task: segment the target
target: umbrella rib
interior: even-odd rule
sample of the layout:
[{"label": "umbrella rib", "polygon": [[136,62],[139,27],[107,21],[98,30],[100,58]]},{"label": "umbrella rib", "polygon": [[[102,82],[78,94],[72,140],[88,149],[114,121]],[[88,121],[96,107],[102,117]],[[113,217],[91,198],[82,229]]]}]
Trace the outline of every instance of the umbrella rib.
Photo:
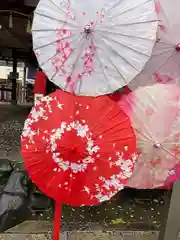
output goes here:
[{"label": "umbrella rib", "polygon": [[152,143],[152,139],[149,137],[148,136],[148,135],[144,133],[142,135],[142,133],[138,128],[134,127],[135,131],[139,133],[139,135],[140,135],[146,138],[147,141],[143,140],[140,141],[142,141],[150,143]]},{"label": "umbrella rib", "polygon": [[[154,70],[154,72],[160,71],[167,63],[171,58],[173,54],[172,52],[171,55],[170,55],[162,66]],[[151,79],[152,75],[151,76],[147,79]],[[164,51],[167,52],[171,50],[166,50],[168,51]],[[161,53],[162,54],[165,52]],[[154,56],[156,56],[155,54]]]},{"label": "umbrella rib", "polygon": [[[138,71],[141,71],[138,69],[131,63],[125,58],[122,56],[117,52],[115,53],[118,54],[120,58],[121,58],[127,63],[132,66],[132,67]],[[102,39],[105,44],[115,52],[115,50],[108,44],[103,40],[105,39]],[[111,62],[118,72],[119,72],[119,71],[112,62],[111,60],[110,60]],[[125,46],[126,48],[126,46],[120,43],[118,44]],[[122,77],[125,79],[123,76]],[[111,58],[107,58],[109,59]],[[127,83],[126,81],[125,83]]]},{"label": "umbrella rib", "polygon": [[[70,75],[71,77],[75,69],[77,61],[78,61],[82,52],[84,48],[85,42],[84,42],[82,47],[80,47],[80,49],[75,61],[74,61],[72,70],[71,71]],[[65,89],[67,89],[69,84],[71,83],[67,83],[65,87]],[[77,86],[77,82],[76,81],[76,85],[75,88]]]},{"label": "umbrella rib", "polygon": [[[170,139],[174,137],[180,133],[178,132],[179,133],[174,133],[167,137],[163,140],[164,143]],[[167,144],[167,143],[166,142],[166,144]],[[179,142],[179,144],[180,144],[180,143]]]},{"label": "umbrella rib", "polygon": [[[79,80],[79,91],[80,91],[82,85],[82,80]],[[94,44],[91,37],[91,45],[94,46]],[[109,87],[109,83],[107,82]],[[101,65],[101,62],[100,65]],[[77,86],[77,83],[76,86]],[[83,49],[83,48],[82,48]],[[97,57],[98,58],[98,57]],[[98,59],[99,60],[99,59]],[[105,77],[106,77],[106,76]]]},{"label": "umbrella rib", "polygon": [[[148,135],[144,133],[143,132],[143,136],[145,136],[150,142],[154,142],[155,144],[156,141],[149,128],[145,122],[143,122],[143,120],[138,117],[138,118],[140,121],[143,127],[145,127],[145,128],[150,136],[149,138]],[[141,135],[142,135],[140,130],[136,129]],[[134,110],[133,110],[135,114],[136,114]]]},{"label": "umbrella rib", "polygon": [[[126,81],[126,80],[122,73],[119,71],[110,58],[111,57],[109,57],[105,54],[107,58],[111,63],[117,71],[122,78],[126,86],[128,83]],[[103,52],[103,49],[102,50]]]},{"label": "umbrella rib", "polygon": [[[110,89],[111,87],[109,85],[109,82],[106,71],[104,70],[103,65],[99,57],[98,51],[97,54],[96,52],[97,58],[98,60],[100,65],[103,72],[103,74],[105,78],[106,81],[105,82],[108,86]],[[98,45],[94,39],[94,42],[97,47]],[[99,46],[98,48],[100,49]]]},{"label": "umbrella rib", "polygon": [[107,17],[112,20],[113,19],[120,15],[124,15],[126,13],[139,7],[140,7],[140,6],[152,1],[153,0],[148,0],[144,1],[144,2],[137,5],[131,8],[126,10],[119,14],[117,14],[113,16]]},{"label": "umbrella rib", "polygon": [[[58,56],[59,52],[56,52],[53,56],[49,57],[46,61],[41,64],[41,66],[43,66],[49,61]],[[73,42],[72,40],[71,43]]]},{"label": "umbrella rib", "polygon": [[[117,68],[114,64],[110,58],[111,57],[108,57],[105,53],[104,49],[103,49],[99,47],[98,48],[102,50],[107,58],[111,63],[117,71],[124,81],[125,84],[127,85],[126,79],[125,78],[121,72],[120,73],[119,69],[117,69]],[[123,59],[123,57],[119,55],[122,59]],[[105,44],[108,46],[110,45]],[[98,45],[97,44],[97,46],[98,46]],[[124,60],[125,60],[125,59],[124,58]]]},{"label": "umbrella rib", "polygon": [[[64,9],[58,5],[52,0],[49,0],[53,5],[59,9],[59,10],[68,15],[69,13]],[[72,17],[72,16],[71,15],[71,17]]]},{"label": "umbrella rib", "polygon": [[74,24],[67,21],[65,22],[64,20],[58,19],[55,18],[44,14],[36,11],[37,12],[33,13],[43,17],[56,21],[65,24],[63,23],[70,25],[74,27],[78,27],[77,28],[81,26],[79,26]]},{"label": "umbrella rib", "polygon": [[[146,128],[148,132],[151,138],[150,138],[147,136],[146,135],[147,139],[149,139],[152,143],[152,139],[154,143],[155,141],[156,143],[155,139],[152,134],[150,130],[147,126],[146,124],[145,126],[145,124],[142,119],[141,120],[138,116],[139,121],[142,123],[143,127],[145,127],[145,130]],[[141,104],[137,106],[142,110],[143,113],[144,111],[144,110],[141,106]],[[131,103],[129,102],[129,98],[126,98],[126,100],[131,107]],[[137,115],[136,112],[136,111],[133,107],[132,109],[135,115]],[[136,128],[135,125],[134,127]],[[137,101],[138,103],[138,100]],[[145,134],[144,135],[145,137]]]},{"label": "umbrella rib", "polygon": [[[170,136],[165,138],[163,142],[165,142],[171,138],[176,137],[174,136],[179,134],[179,132],[177,133],[172,133]],[[179,118],[179,110],[180,112],[179,108],[176,115],[176,118],[175,119]],[[177,126],[176,124],[177,130],[179,126],[178,121],[177,119]],[[179,100],[178,99],[178,101],[179,101]]]},{"label": "umbrella rib", "polygon": [[153,106],[157,103],[156,98],[152,95],[152,91],[151,93],[146,89],[148,88],[144,88],[143,90],[146,94],[152,101],[153,102],[151,102]]},{"label": "umbrella rib", "polygon": [[[100,35],[105,38],[107,38],[107,39],[116,43],[123,46],[124,47],[125,47],[133,51],[148,57],[150,56],[137,50],[131,47],[129,47],[129,46],[122,43],[114,40],[106,36],[101,33],[97,33]],[[135,69],[139,71],[141,70],[137,69]],[[103,41],[105,42],[104,39]],[[133,67],[135,68],[134,65]]]},{"label": "umbrella rib", "polygon": [[108,58],[109,60],[114,67],[118,72],[120,75],[120,77],[121,75],[124,81],[125,85],[129,84],[128,83],[126,80],[126,79],[123,75],[115,65],[110,58],[109,56]]},{"label": "umbrella rib", "polygon": [[30,31],[35,32],[54,32],[58,30],[56,29],[34,29],[33,31],[33,29]]},{"label": "umbrella rib", "polygon": [[172,57],[173,53],[173,51],[170,56],[169,56],[165,62],[158,70],[158,71],[162,69]]},{"label": "umbrella rib", "polygon": [[124,34],[117,32],[110,31],[101,29],[100,28],[96,28],[95,32],[96,30],[98,33],[98,31],[103,33],[114,34],[126,37],[136,38],[149,41],[151,41],[153,40],[148,38],[137,36]]},{"label": "umbrella rib", "polygon": [[[159,2],[161,6],[161,9],[164,15],[165,19],[169,25],[169,21],[165,12],[160,2]],[[162,21],[161,19],[160,21]]]},{"label": "umbrella rib", "polygon": [[170,48],[166,50],[163,51],[163,52],[155,54],[152,54],[152,58],[154,56],[158,56],[168,52],[172,50],[174,51],[174,47]]},{"label": "umbrella rib", "polygon": [[98,59],[100,65],[103,72],[103,74],[105,78],[106,81],[105,81],[108,86],[108,88],[111,88],[109,85],[108,77],[106,72],[103,67],[102,62],[99,57],[98,53],[95,55],[97,55],[97,59]]},{"label": "umbrella rib", "polygon": [[[161,43],[169,46],[172,46],[172,43],[170,42],[167,41],[169,40],[165,41],[163,40],[159,38],[159,40],[157,37],[157,43]],[[173,47],[171,48],[174,48],[174,44]]]},{"label": "umbrella rib", "polygon": [[[58,52],[57,51],[54,55],[49,58],[43,63],[41,64],[41,68],[42,67],[49,61],[56,57],[61,53]],[[77,42],[81,40],[82,39],[78,37]],[[73,42],[72,40],[71,43]],[[71,54],[70,53],[70,55],[71,55]]]},{"label": "umbrella rib", "polygon": [[[34,51],[41,49],[50,45],[52,45],[61,41],[62,40],[64,40],[70,38],[69,35],[68,37],[64,37],[60,39],[58,39],[52,42],[48,43],[44,45],[42,45],[38,47],[34,48]],[[42,38],[43,38],[43,37],[42,36]]]},{"label": "umbrella rib", "polygon": [[167,153],[173,157],[176,157],[175,154],[174,154],[168,150],[162,145],[161,144],[161,149],[165,151]]},{"label": "umbrella rib", "polygon": [[[56,72],[55,72],[51,78],[51,82],[52,81],[59,71],[61,69],[62,65],[61,65]],[[74,52],[77,48],[78,47],[74,48],[70,54],[69,53],[69,57],[73,54],[71,53],[75,53]],[[84,38],[83,37],[82,35],[80,38],[79,37],[77,43],[82,42],[80,41]],[[67,60],[66,58],[63,63],[64,64]],[[81,48],[80,47],[80,49],[81,49]],[[59,54],[59,53],[58,52],[58,54]]]},{"label": "umbrella rib", "polygon": [[110,12],[108,11],[111,11],[115,6],[116,8],[116,5],[120,3],[122,0],[119,0],[116,2],[105,11],[106,14]]},{"label": "umbrella rib", "polygon": [[125,23],[119,24],[109,25],[109,27],[125,26],[133,25],[142,24],[153,23],[158,21],[156,20],[151,20],[147,21],[137,22]]}]

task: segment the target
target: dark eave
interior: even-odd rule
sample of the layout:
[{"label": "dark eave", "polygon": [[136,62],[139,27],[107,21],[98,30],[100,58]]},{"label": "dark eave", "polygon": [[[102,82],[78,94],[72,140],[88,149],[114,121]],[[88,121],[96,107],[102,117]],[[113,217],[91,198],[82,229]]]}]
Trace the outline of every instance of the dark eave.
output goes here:
[{"label": "dark eave", "polygon": [[[0,23],[1,27],[0,34],[0,48],[1,58],[9,58],[9,52],[14,48],[16,49],[17,55],[17,56],[20,60],[25,62],[31,65],[35,65],[38,63],[37,62],[32,50],[32,38],[31,34],[27,33],[26,30],[28,20],[28,16],[32,16],[36,6],[38,2],[38,0],[0,0]],[[13,20],[13,27],[9,29],[9,20],[10,12],[12,12]],[[16,14],[16,12],[23,13],[21,14]]]}]

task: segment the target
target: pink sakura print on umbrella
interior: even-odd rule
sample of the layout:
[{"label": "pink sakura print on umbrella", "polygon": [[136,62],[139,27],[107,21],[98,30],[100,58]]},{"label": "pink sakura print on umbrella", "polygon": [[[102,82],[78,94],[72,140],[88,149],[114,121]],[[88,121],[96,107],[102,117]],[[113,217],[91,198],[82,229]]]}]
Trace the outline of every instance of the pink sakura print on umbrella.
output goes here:
[{"label": "pink sakura print on umbrella", "polygon": [[130,0],[122,1],[110,0],[73,1],[74,0],[60,1],[55,0],[45,1],[40,0],[34,14],[34,18],[32,30],[34,51],[40,50],[40,54],[37,58],[41,67],[47,75],[50,81],[52,81],[62,89],[77,95],[97,96],[111,93],[122,87],[127,85],[133,78],[141,72],[151,55],[156,39],[156,35],[158,23],[154,4],[154,0]]}]

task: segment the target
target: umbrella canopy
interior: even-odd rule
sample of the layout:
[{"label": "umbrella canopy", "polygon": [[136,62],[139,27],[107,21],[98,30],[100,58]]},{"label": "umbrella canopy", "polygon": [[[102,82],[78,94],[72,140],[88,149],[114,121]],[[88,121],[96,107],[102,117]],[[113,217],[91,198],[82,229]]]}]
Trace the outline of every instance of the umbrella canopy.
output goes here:
[{"label": "umbrella canopy", "polygon": [[[156,10],[158,14],[159,24],[157,39],[157,41],[153,50],[152,55],[150,59],[147,63],[144,69],[130,84],[130,88],[134,90],[136,88],[140,86],[150,85],[158,82],[165,83],[175,83],[180,85],[180,14],[179,16],[180,1],[174,0],[171,2],[168,0],[156,0]],[[143,80],[146,79],[146,81]]]},{"label": "umbrella canopy", "polygon": [[[109,199],[115,194],[122,189],[129,179],[132,173],[136,159],[136,139],[128,117],[108,96],[95,98],[83,97],[77,97],[59,90],[49,96],[43,98],[40,103],[33,108],[26,122],[22,135],[22,154],[25,166],[35,184],[46,194],[55,200],[56,202],[70,204],[74,206],[91,205],[98,204]],[[60,211],[58,207],[57,214]]]},{"label": "umbrella canopy", "polygon": [[139,74],[150,57],[156,38],[156,34],[158,22],[154,5],[154,0],[128,0],[124,1],[116,0],[97,0],[86,1],[82,0],[78,1],[68,0],[63,1],[51,0],[40,0],[34,14],[34,18],[32,30],[34,50],[41,67],[47,74],[49,79],[62,89],[80,95],[96,96],[111,93],[126,85],[138,74]]},{"label": "umbrella canopy", "polygon": [[[41,104],[34,107],[25,123],[24,130],[22,134],[22,153],[25,162],[25,166],[33,179],[42,190],[44,192],[55,200],[60,200],[65,203],[75,205],[90,205],[97,204],[112,197],[115,193],[121,189],[128,179],[133,168],[133,162],[131,158],[135,154],[136,144],[135,137],[129,120],[122,110],[120,110],[116,104],[107,97],[92,98],[80,97],[75,97],[60,90],[51,95],[42,99]],[[109,188],[105,185],[109,182]],[[126,165],[128,169],[123,169]],[[124,164],[123,168],[120,164]]]},{"label": "umbrella canopy", "polygon": [[120,101],[121,106],[129,116],[135,129],[137,140],[137,146],[139,153],[139,155],[135,169],[131,178],[127,185],[131,187],[142,189],[147,188],[155,188],[163,186],[165,181],[169,175],[169,171],[177,164],[180,159],[180,153],[179,149],[180,143],[179,131],[180,127],[178,118],[180,117],[180,87],[175,85],[156,84],[148,87],[142,87],[130,94]]}]

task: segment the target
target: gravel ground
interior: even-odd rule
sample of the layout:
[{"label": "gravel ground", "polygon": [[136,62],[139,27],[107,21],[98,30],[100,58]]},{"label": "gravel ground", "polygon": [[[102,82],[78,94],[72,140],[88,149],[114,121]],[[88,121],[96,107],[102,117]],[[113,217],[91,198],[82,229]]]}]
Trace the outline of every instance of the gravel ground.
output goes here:
[{"label": "gravel ground", "polygon": [[20,137],[25,119],[28,114],[30,107],[28,106],[17,106],[7,105],[3,104],[5,105],[0,105],[0,158],[6,157],[11,160],[13,161],[17,161],[21,159],[20,152]]}]

